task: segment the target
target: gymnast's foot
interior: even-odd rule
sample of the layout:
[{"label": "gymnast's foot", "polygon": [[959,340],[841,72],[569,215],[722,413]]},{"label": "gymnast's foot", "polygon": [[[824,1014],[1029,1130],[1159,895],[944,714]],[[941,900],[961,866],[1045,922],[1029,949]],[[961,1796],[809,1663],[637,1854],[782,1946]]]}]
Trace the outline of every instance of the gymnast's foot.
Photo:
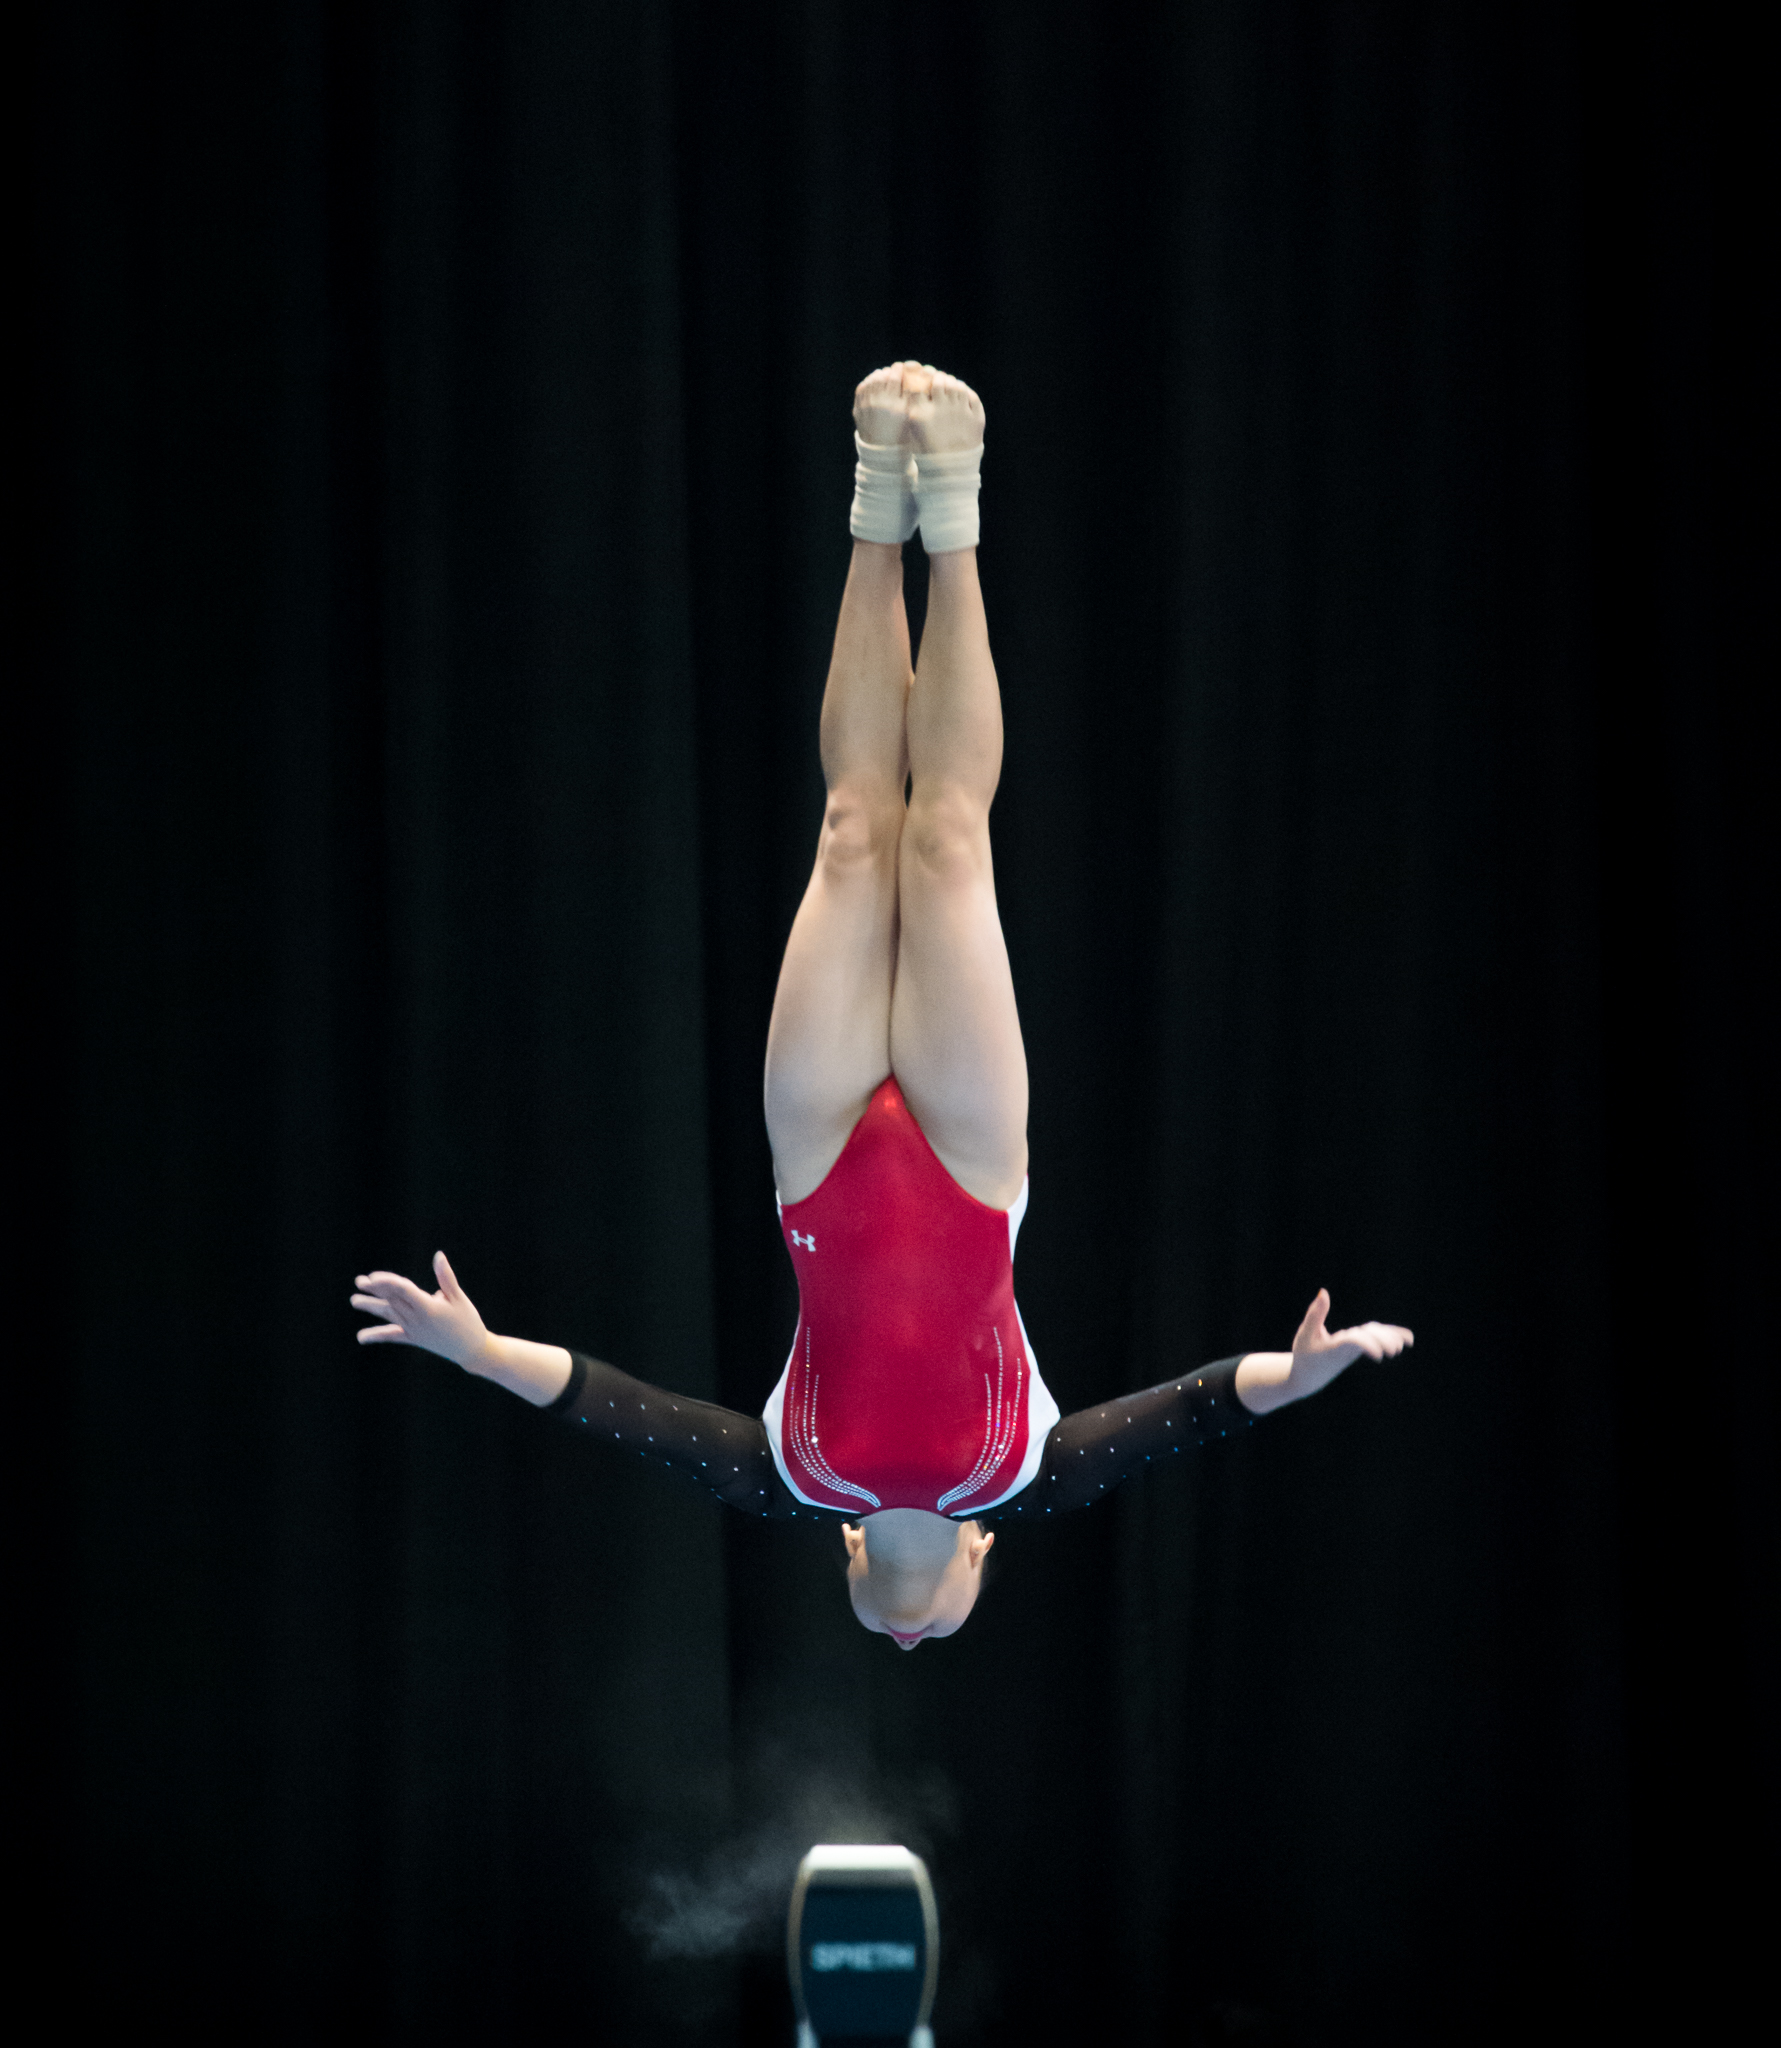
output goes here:
[{"label": "gymnast's foot", "polygon": [[911,441],[920,463],[921,455],[951,453],[980,447],[984,439],[985,413],[978,395],[959,379],[933,368],[911,362],[900,365]]},{"label": "gymnast's foot", "polygon": [[915,453],[916,478],[915,495],[924,548],[931,555],[975,549],[979,540],[979,476],[986,416],[979,396],[960,380],[932,367],[907,362],[902,367],[910,440]]},{"label": "gymnast's foot", "polygon": [[881,545],[900,545],[912,536],[917,526],[916,473],[908,441],[908,412],[903,386],[903,366],[895,365],[874,372],[856,387],[854,410],[856,452],[855,493],[849,527],[855,539]]},{"label": "gymnast's foot", "polygon": [[905,365],[897,364],[874,371],[856,387],[853,414],[856,431],[861,441],[872,447],[901,447],[908,443],[908,404],[904,388]]}]

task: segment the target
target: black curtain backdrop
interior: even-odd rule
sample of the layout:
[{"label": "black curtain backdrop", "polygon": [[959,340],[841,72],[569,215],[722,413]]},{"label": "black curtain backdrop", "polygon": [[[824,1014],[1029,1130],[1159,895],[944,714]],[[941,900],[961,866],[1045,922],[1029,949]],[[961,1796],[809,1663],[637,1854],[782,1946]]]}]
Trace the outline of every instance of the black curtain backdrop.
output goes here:
[{"label": "black curtain backdrop", "polygon": [[[995,4],[893,17],[839,4],[94,6],[40,10],[28,72],[35,367],[22,597],[46,739],[15,756],[14,790],[36,804],[15,943],[34,1044],[14,1115],[46,1118],[17,1410],[43,1729],[17,1771],[48,1803],[36,1885],[69,2015],[158,2013],[242,2039],[789,2041],[776,1923],[796,1854],[830,1830],[904,1838],[930,1855],[943,1906],[939,2042],[1423,2042],[1598,2025],[1679,1994],[1704,2015],[1754,1956],[1756,1902],[1736,1864],[1775,1827],[1770,1114],[1758,643],[1734,623],[1768,547],[1738,493],[1768,480],[1726,364],[1758,287],[1728,202],[1755,166],[1748,55],[1674,8]],[[682,1390],[758,1409],[794,1319],[758,1098],[773,978],[819,823],[814,721],[846,556],[852,384],[906,353],[956,369],[988,403],[983,574],[1008,715],[997,873],[1032,1065],[1033,1204],[1018,1268],[1025,1319],[1065,1408],[1241,1348],[1283,1346],[1310,1295],[1417,1327],[1416,1351],[1059,1527],[1006,1533],[982,1608],[957,1640],[903,1657],[851,1621],[832,1530],[748,1524],[424,1356],[356,1349],[350,1276],[447,1248],[494,1327],[586,1347]]]}]

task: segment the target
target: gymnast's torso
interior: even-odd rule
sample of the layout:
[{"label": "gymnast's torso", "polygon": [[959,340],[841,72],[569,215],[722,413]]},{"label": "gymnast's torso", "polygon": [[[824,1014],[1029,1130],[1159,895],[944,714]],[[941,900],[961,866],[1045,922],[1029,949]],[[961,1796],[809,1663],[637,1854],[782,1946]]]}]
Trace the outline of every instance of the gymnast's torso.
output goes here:
[{"label": "gymnast's torso", "polygon": [[1012,1258],[1028,1190],[1006,1211],[990,1207],[963,1189],[936,1156],[892,1075],[873,1094],[834,1166],[813,1194],[780,1209],[781,1227],[799,1283],[799,1317],[790,1356],[762,1416],[779,1478],[797,1502],[857,1515],[910,1506],[963,1519],[995,1507],[1031,1485],[1059,1411],[1039,1372],[1013,1295]]}]

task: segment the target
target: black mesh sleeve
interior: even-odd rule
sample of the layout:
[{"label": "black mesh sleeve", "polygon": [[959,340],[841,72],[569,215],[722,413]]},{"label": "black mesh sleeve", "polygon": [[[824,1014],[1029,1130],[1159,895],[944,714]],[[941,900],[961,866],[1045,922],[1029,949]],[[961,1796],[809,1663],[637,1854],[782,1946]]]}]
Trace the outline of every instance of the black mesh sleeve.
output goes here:
[{"label": "black mesh sleeve", "polygon": [[1037,1477],[1022,1492],[980,1518],[989,1521],[1062,1512],[1099,1502],[1136,1470],[1245,1431],[1255,1419],[1237,1397],[1234,1381],[1239,1358],[1232,1356],[1178,1379],[1064,1416],[1048,1435]]},{"label": "black mesh sleeve", "polygon": [[573,1352],[570,1383],[545,1412],[559,1415],[590,1436],[689,1476],[732,1507],[771,1518],[823,1518],[829,1512],[799,1503],[778,1475],[762,1419],[663,1390],[592,1357]]}]

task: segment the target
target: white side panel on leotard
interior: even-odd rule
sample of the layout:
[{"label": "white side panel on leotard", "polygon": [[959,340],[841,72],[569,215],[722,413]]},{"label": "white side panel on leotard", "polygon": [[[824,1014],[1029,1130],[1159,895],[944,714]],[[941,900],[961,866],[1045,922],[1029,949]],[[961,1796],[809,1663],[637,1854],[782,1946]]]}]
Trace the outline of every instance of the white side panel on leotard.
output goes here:
[{"label": "white side panel on leotard", "polygon": [[805,1505],[833,1509],[833,1503],[816,1501],[800,1489],[789,1468],[784,1453],[782,1439],[784,1402],[790,1373],[797,1351],[797,1332],[794,1337],[785,1367],[762,1412],[762,1417],[775,1465],[783,1481],[795,1498]]},{"label": "white side panel on leotard", "polygon": [[972,1508],[959,1512],[954,1518],[966,1519],[999,1505],[1032,1483],[1038,1474],[1046,1439],[1061,1418],[1061,1412],[1043,1380],[1017,1304],[1016,1314],[1028,1363],[1028,1432],[1026,1452],[1018,1473],[1011,1484],[991,1500],[977,1503]]},{"label": "white side panel on leotard", "polygon": [[1023,1178],[1022,1187],[1015,1202],[1007,1212],[1011,1263],[1014,1258],[1018,1233],[1028,1205],[1030,1178]]}]

